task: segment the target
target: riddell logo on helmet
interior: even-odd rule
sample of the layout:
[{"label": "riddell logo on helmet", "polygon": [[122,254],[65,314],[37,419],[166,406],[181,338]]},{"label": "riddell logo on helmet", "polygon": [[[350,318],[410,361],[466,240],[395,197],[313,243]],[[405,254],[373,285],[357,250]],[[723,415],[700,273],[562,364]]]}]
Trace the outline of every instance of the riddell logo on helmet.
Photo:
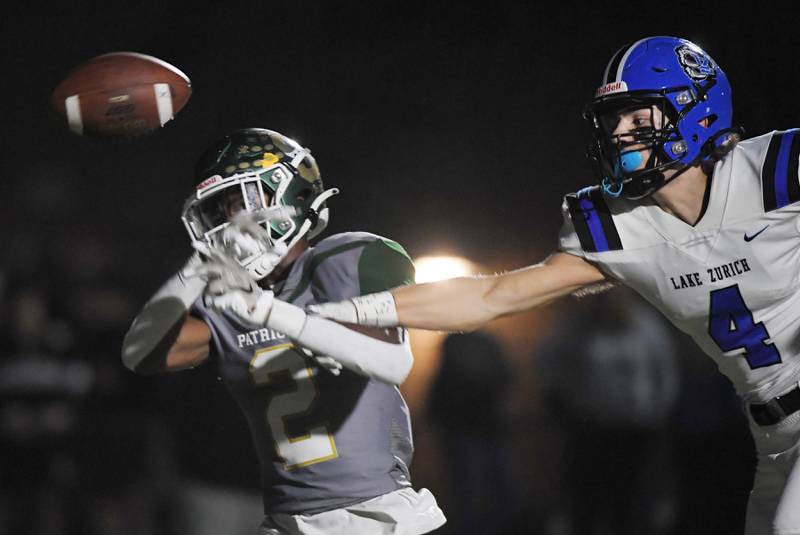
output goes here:
[{"label": "riddell logo on helmet", "polygon": [[215,175],[205,180],[198,185],[197,185],[196,189],[199,190],[203,189],[214,184],[222,179],[223,178],[219,175]]},{"label": "riddell logo on helmet", "polygon": [[625,92],[628,90],[626,82],[622,81],[617,81],[605,85],[597,89],[595,93],[595,97],[599,97],[607,95],[621,92]]}]

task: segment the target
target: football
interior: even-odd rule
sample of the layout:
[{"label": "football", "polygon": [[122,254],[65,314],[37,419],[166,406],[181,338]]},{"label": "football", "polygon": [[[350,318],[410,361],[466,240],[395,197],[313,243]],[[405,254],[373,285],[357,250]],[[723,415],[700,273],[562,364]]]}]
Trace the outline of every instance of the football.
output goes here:
[{"label": "football", "polygon": [[114,52],[95,57],[74,68],[57,86],[52,92],[51,105],[66,122],[70,130],[76,134],[100,137],[136,137],[156,130],[172,119],[187,103],[192,93],[190,79],[177,68],[155,57],[133,52]]}]

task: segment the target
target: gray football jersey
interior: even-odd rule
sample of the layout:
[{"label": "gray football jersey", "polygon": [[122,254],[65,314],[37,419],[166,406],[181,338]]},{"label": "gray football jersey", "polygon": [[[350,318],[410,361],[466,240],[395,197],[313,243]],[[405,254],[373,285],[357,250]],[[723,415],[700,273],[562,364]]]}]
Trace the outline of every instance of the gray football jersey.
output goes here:
[{"label": "gray football jersey", "polygon": [[[209,324],[222,378],[246,416],[260,461],[265,512],[270,513],[314,513],[341,507],[405,487],[410,485],[408,469],[413,449],[409,412],[397,386],[370,379],[345,369],[336,376],[281,333],[266,328],[243,324],[232,315],[208,309],[198,299],[192,313]],[[397,243],[372,234],[351,232],[331,236],[303,253],[293,264],[287,277],[274,288],[277,298],[303,307],[309,304],[340,300],[413,282],[414,268],[406,252]]]},{"label": "gray football jersey", "polygon": [[762,402],[790,388],[800,380],[800,187],[797,162],[800,155],[800,133],[796,130],[771,133],[741,142],[715,166],[705,213],[694,227],[660,209],[652,200],[637,202],[607,198],[596,188],[588,188],[566,197],[564,207],[565,223],[561,233],[560,250],[588,259],[611,277],[631,287],[664,313],[676,326],[693,337],[747,401]]}]

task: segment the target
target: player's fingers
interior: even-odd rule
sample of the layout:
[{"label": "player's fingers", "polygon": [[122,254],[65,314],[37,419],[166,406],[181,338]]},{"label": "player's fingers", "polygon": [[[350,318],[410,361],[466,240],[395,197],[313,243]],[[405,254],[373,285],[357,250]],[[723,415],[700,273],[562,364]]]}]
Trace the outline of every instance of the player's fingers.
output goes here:
[{"label": "player's fingers", "polygon": [[323,367],[327,369],[335,375],[339,375],[342,366],[339,362],[334,359],[330,357],[324,356],[315,356],[315,360]]},{"label": "player's fingers", "polygon": [[242,218],[245,221],[253,223],[269,223],[276,221],[286,220],[297,215],[297,208],[292,206],[273,206],[268,208],[247,213],[247,216]]},{"label": "player's fingers", "polygon": [[267,246],[266,242],[259,238],[247,233],[231,232],[230,240],[228,244],[229,254],[233,254],[237,258],[244,258],[265,252]]},{"label": "player's fingers", "polygon": [[193,248],[199,253],[204,260],[202,264],[225,264],[227,261],[227,257],[219,248],[207,245],[206,243],[198,241],[193,241],[192,244]]},{"label": "player's fingers", "polygon": [[211,281],[207,284],[206,289],[206,293],[211,295],[218,296],[224,295],[225,293],[234,289],[230,285],[226,280],[220,278]]},{"label": "player's fingers", "polygon": [[297,215],[297,208],[290,206],[274,206],[269,208],[248,212],[239,212],[231,221],[231,226],[243,232],[251,234],[257,239],[265,240],[266,242],[270,242],[270,234],[266,227],[273,222],[285,221]]},{"label": "player's fingers", "polygon": [[201,278],[207,280],[212,280],[220,277],[224,271],[224,267],[214,262],[205,262],[190,269],[190,276]]}]

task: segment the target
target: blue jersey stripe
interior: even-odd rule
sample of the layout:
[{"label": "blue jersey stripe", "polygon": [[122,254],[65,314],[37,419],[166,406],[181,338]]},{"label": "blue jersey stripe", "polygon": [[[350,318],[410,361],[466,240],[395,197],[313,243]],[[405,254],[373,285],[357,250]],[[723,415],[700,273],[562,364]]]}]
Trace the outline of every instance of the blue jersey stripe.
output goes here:
[{"label": "blue jersey stripe", "polygon": [[[797,132],[797,129],[787,130],[782,137],[778,153],[774,177],[776,208],[780,208],[789,204],[792,202],[789,197],[788,188],[788,169],[791,162],[789,162],[792,143]],[[796,161],[793,165],[797,165]]]},{"label": "blue jersey stripe", "polygon": [[609,248],[604,231],[593,202],[589,197],[580,198],[580,206],[594,243],[596,252],[608,251]]},{"label": "blue jersey stripe", "polygon": [[603,252],[623,249],[622,244],[611,213],[606,203],[602,190],[597,186],[582,189],[576,193],[567,195],[566,198],[573,225],[584,251],[591,252]]}]

